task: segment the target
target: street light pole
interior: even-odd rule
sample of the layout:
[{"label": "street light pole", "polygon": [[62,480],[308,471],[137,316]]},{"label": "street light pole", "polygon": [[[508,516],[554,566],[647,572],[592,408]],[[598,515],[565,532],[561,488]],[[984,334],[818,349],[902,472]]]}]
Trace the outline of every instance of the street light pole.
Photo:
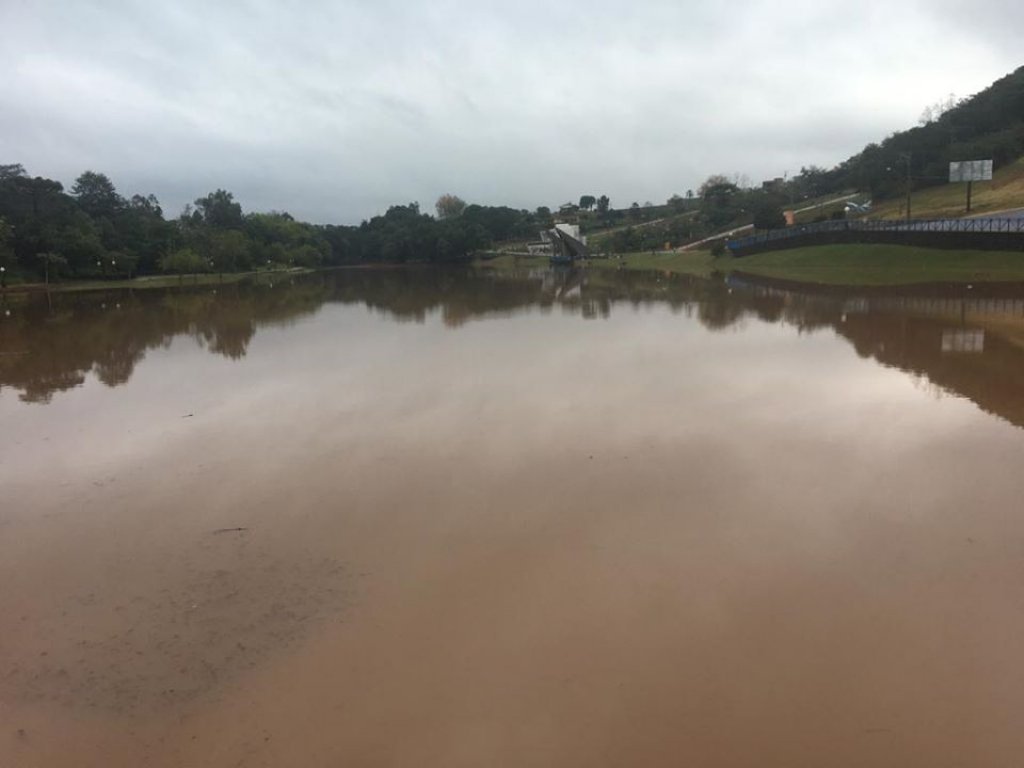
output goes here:
[{"label": "street light pole", "polygon": [[912,157],[911,152],[901,153],[901,155],[906,163],[906,219],[909,223],[911,219],[911,206],[912,188],[911,165],[911,161]]}]

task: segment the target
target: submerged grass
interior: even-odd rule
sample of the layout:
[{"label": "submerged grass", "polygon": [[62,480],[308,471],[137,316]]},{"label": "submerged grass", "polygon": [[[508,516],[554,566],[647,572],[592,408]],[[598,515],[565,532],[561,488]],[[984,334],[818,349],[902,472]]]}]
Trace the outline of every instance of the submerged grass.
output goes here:
[{"label": "submerged grass", "polygon": [[[705,276],[709,276],[723,260],[714,260],[708,251],[689,251],[687,252],[648,252],[624,254],[620,257],[593,259],[579,265],[591,269],[626,269],[647,271],[658,270]],[[514,257],[510,255],[502,256],[475,262],[476,267],[501,270],[541,268],[549,266],[549,259],[545,257]]]},{"label": "submerged grass", "polygon": [[664,271],[680,274],[690,274],[700,276],[709,276],[715,271],[722,271],[721,264],[727,265],[734,260],[728,259],[716,259],[707,251],[694,250],[681,252],[648,252],[624,254],[621,259],[615,258],[592,261],[591,266],[599,268]]},{"label": "submerged grass", "polygon": [[[898,285],[941,282],[1024,282],[1024,252],[944,250],[888,245],[826,245],[766,253],[737,259],[726,256],[716,258],[706,251],[640,253],[626,254],[620,258],[596,259],[586,263],[589,269],[622,269],[667,272],[707,277],[714,272],[739,272],[801,282],[837,285]],[[548,259],[502,257],[481,263],[485,266],[500,269],[544,267]]]}]

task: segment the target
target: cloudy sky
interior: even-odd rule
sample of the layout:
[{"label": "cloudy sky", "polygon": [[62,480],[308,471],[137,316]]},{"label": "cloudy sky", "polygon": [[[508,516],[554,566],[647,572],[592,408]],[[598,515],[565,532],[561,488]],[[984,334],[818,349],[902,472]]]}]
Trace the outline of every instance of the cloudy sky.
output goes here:
[{"label": "cloudy sky", "polygon": [[343,0],[173,0],[0,0],[0,163],[22,162],[30,172],[70,183],[85,168],[108,173],[123,194],[155,192],[169,213],[218,186],[232,191],[247,210],[285,210],[314,222],[355,223],[398,202],[419,201],[427,211],[444,191],[474,202],[529,208],[575,200],[583,193],[608,194],[616,206],[655,201],[695,188],[709,173],[745,174],[754,182],[811,164],[832,166],[873,140],[914,124],[925,106],[950,94],[971,95],[1024,63],[1018,30],[1024,29],[1024,4],[1018,0],[825,0],[635,1]]}]

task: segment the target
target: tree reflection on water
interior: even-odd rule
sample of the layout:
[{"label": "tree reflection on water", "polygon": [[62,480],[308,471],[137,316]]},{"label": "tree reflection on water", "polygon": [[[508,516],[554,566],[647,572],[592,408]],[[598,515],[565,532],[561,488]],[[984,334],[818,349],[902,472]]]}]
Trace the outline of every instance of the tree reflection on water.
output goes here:
[{"label": "tree reflection on water", "polygon": [[[723,277],[712,279],[654,273],[566,270],[531,270],[504,272],[428,269],[396,270],[345,270],[305,275],[274,283],[257,281],[214,286],[37,295],[8,299],[0,318],[0,389],[13,388],[26,403],[46,403],[56,394],[82,385],[91,373],[110,388],[126,383],[149,350],[168,346],[176,337],[190,337],[210,352],[236,361],[244,357],[259,328],[285,325],[333,303],[362,305],[394,321],[423,323],[436,314],[447,328],[456,329],[476,319],[558,310],[587,319],[608,319],[618,307],[665,306],[715,332],[741,327],[748,320],[785,324],[802,332],[830,328],[865,357],[925,379],[941,389],[969,398],[986,410],[1024,427],[1024,304],[1024,286],[944,287],[877,291],[829,289]],[[951,343],[952,337],[973,339],[970,345]]]}]

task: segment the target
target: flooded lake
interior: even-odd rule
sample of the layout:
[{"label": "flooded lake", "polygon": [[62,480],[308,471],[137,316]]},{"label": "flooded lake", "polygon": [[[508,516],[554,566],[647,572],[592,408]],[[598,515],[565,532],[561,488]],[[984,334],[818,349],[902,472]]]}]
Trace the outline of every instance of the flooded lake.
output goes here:
[{"label": "flooded lake", "polygon": [[337,271],[263,283],[0,298],[0,766],[41,768],[97,766],[437,766],[1010,766],[1024,753],[1024,286],[985,286],[862,292],[604,271],[496,273],[409,271]]}]

